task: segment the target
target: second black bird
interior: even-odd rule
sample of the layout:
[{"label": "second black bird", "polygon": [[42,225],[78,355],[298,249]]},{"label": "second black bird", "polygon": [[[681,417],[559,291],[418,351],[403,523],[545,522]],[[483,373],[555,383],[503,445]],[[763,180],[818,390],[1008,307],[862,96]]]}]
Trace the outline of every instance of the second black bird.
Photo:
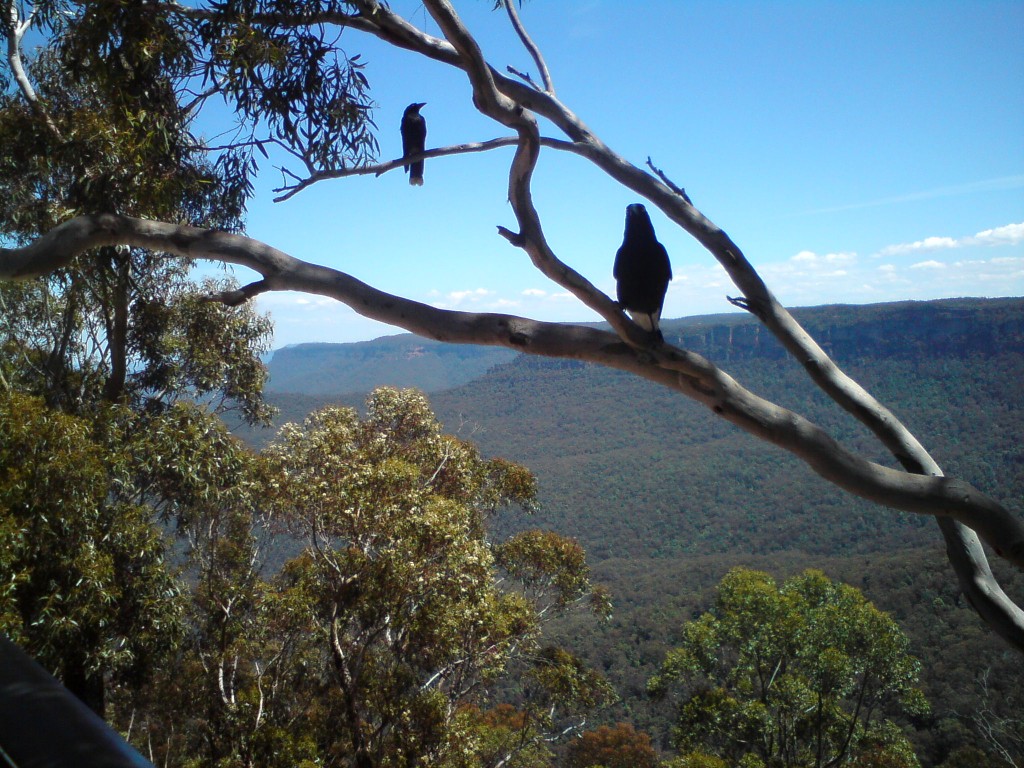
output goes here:
[{"label": "second black bird", "polygon": [[[426,130],[426,121],[419,111],[426,103],[412,103],[405,109],[401,123],[401,132],[403,147],[403,158],[423,152],[425,148]],[[409,173],[409,184],[418,186],[423,184],[423,172],[424,162],[420,160],[404,165],[405,171]]]},{"label": "second black bird", "polygon": [[616,255],[613,271],[617,284],[617,298],[623,309],[627,310],[638,325],[660,337],[659,322],[667,289],[672,277],[670,261],[666,250],[656,237],[649,215],[642,204],[637,203],[627,206],[624,237],[623,242]]}]

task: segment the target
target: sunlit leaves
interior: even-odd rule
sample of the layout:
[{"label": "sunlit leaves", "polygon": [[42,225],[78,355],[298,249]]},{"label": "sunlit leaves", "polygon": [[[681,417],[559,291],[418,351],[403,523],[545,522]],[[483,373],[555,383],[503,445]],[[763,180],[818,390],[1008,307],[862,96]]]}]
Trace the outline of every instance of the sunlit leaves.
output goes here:
[{"label": "sunlit leaves", "polygon": [[590,590],[589,571],[583,549],[577,542],[550,531],[530,530],[519,534],[496,547],[495,552],[499,563],[520,583],[527,594],[539,601],[550,595],[551,604],[563,608],[586,596]]},{"label": "sunlit leaves", "polygon": [[3,631],[30,649],[40,661],[66,680],[77,682],[79,695],[85,694],[90,705],[103,707],[103,676],[112,674],[115,680],[141,680],[151,673],[153,661],[174,644],[180,628],[182,606],[177,582],[165,561],[165,547],[146,509],[126,499],[111,498],[109,466],[123,460],[96,438],[89,423],[48,409],[37,399],[6,393],[0,399],[0,564],[0,615]]},{"label": "sunlit leaves", "polygon": [[[484,523],[487,515],[506,505],[534,500],[535,484],[527,469],[505,461],[482,459],[474,445],[444,433],[421,392],[381,388],[369,396],[365,417],[351,409],[332,407],[314,413],[302,424],[285,425],[260,457],[247,457],[195,410],[177,406],[162,412],[148,441],[183,440],[180,449],[164,446],[152,453],[166,458],[147,475],[153,488],[181,488],[183,505],[167,510],[189,536],[193,579],[191,627],[182,652],[161,682],[160,696],[138,717],[167,738],[167,756],[173,762],[180,753],[227,765],[341,764],[471,766],[497,764],[535,766],[549,754],[544,740],[566,730],[577,713],[601,706],[611,695],[605,680],[560,648],[539,649],[543,605],[562,611],[591,592],[581,548],[551,533],[525,540],[502,556],[523,566],[516,574],[500,574]],[[264,567],[267,551],[261,538],[268,529],[286,537],[291,554],[278,570]],[[493,698],[509,676],[526,687],[519,709],[493,707]],[[544,574],[526,589],[530,561]]]},{"label": "sunlit leaves", "polygon": [[[485,538],[483,515],[507,503],[533,504],[536,483],[526,469],[502,460],[484,461],[473,445],[443,434],[424,396],[415,391],[380,388],[369,397],[365,420],[349,409],[329,408],[312,415],[302,427],[287,426],[266,453],[279,468],[278,516],[311,546],[284,570],[290,583],[306,585],[312,621],[333,638],[333,657],[344,684],[340,687],[351,728],[365,721],[385,733],[389,718],[400,719],[409,733],[428,726],[399,712],[423,712],[423,697],[428,690],[448,701],[444,729],[452,729],[455,704],[514,665],[525,673],[531,705],[523,727],[541,734],[556,726],[553,717],[601,706],[611,695],[606,683],[567,652],[553,647],[534,655],[541,615],[552,609],[563,610],[592,593],[584,553],[576,542],[549,532],[527,532],[493,548]],[[432,724],[419,738],[440,748],[445,740]],[[497,588],[496,569],[499,564],[516,590],[508,593]]]},{"label": "sunlit leaves", "polygon": [[842,765],[883,753],[891,765],[917,765],[904,734],[886,718],[901,709],[918,712],[924,701],[916,687],[918,664],[908,653],[908,640],[889,616],[877,610],[854,588],[833,582],[819,572],[809,571],[778,586],[768,574],[736,568],[720,582],[715,610],[683,626],[683,644],[669,653],[659,675],[650,681],[651,692],[663,694],[681,687],[675,738],[681,753],[717,755],[729,762],[802,766]]}]

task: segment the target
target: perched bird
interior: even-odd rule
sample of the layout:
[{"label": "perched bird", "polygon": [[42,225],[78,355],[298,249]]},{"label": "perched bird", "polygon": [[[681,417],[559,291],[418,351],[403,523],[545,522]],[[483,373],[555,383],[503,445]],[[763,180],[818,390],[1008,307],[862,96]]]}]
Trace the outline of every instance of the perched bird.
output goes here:
[{"label": "perched bird", "polygon": [[669,258],[666,250],[657,239],[650,218],[643,204],[636,203],[627,206],[624,237],[622,245],[617,252],[613,270],[613,274],[617,282],[617,298],[622,308],[628,311],[637,324],[661,338],[659,322],[664,300],[672,274]]},{"label": "perched bird", "polygon": [[[401,123],[401,133],[403,145],[403,157],[423,152],[425,148],[426,130],[426,123],[424,117],[418,112],[426,103],[412,103],[405,109]],[[404,166],[405,171],[409,173],[409,184],[418,186],[423,184],[423,161],[420,160]]]}]

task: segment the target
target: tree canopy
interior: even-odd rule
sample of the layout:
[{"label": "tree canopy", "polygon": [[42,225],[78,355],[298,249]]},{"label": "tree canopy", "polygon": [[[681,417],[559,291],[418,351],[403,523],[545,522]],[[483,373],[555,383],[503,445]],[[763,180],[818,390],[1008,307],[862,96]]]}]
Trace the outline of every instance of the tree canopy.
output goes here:
[{"label": "tree canopy", "polygon": [[890,717],[902,708],[911,713],[924,711],[927,705],[916,687],[919,662],[908,654],[908,640],[893,620],[866,601],[857,589],[832,582],[820,572],[808,571],[780,586],[766,573],[735,568],[719,584],[715,609],[684,625],[682,646],[670,652],[659,675],[650,681],[650,690],[661,695],[681,687],[674,739],[687,764],[698,765],[708,755],[723,759],[727,765],[758,766],[918,765],[910,744]]},{"label": "tree canopy", "polygon": [[426,762],[435,766],[544,765],[551,758],[548,743],[577,730],[587,714],[608,702],[612,692],[602,677],[565,649],[544,643],[541,624],[579,605],[606,611],[604,594],[589,583],[589,571],[578,545],[555,534],[524,533],[504,541],[492,541],[487,519],[510,504],[531,506],[536,492],[532,475],[520,465],[480,456],[472,444],[442,432],[421,393],[383,388],[369,396],[365,419],[351,409],[327,408],[283,429],[261,456],[247,494],[221,501],[192,526],[190,559],[195,585],[187,594],[185,637],[175,653],[164,657],[151,695],[132,693],[119,708],[118,722],[146,735],[156,763],[169,764],[386,766]]}]

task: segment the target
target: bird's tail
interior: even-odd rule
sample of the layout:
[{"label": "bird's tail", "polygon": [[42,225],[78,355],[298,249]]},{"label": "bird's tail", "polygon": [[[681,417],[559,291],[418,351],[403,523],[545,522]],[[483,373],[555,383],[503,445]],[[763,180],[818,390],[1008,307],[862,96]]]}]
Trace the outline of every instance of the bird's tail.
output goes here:
[{"label": "bird's tail", "polygon": [[661,311],[659,310],[653,313],[641,312],[629,310],[629,314],[635,323],[647,332],[658,332],[659,326]]},{"label": "bird's tail", "polygon": [[411,163],[409,174],[410,172],[409,181],[410,185],[419,186],[423,186],[423,169],[424,167],[422,162]]}]

